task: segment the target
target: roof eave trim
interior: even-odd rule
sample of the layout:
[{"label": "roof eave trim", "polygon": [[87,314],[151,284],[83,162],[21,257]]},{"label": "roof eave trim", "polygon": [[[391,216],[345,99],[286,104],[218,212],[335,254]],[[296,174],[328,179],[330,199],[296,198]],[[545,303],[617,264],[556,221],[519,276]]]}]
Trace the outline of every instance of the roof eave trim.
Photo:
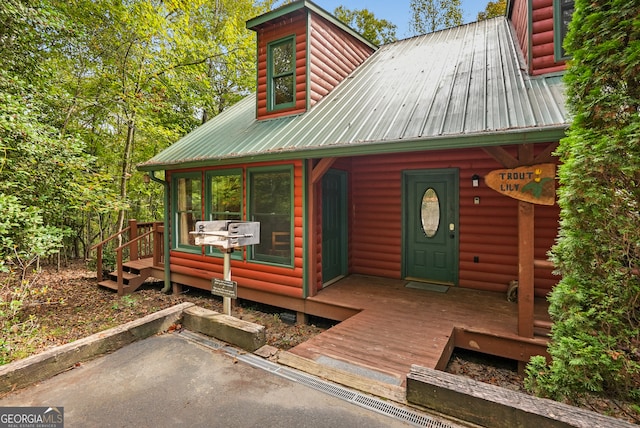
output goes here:
[{"label": "roof eave trim", "polygon": [[245,163],[282,161],[286,160],[328,157],[339,157],[384,154],[418,151],[428,151],[525,144],[551,142],[558,141],[565,136],[568,125],[564,124],[542,128],[533,128],[487,132],[471,134],[440,136],[425,138],[406,139],[391,141],[335,145],[292,150],[281,150],[271,153],[255,153],[231,157],[187,160],[175,163],[151,164],[141,164],[136,167],[141,171],[153,171],[218,166]]},{"label": "roof eave trim", "polygon": [[312,2],[307,0],[301,0],[301,1],[288,4],[247,21],[246,26],[247,29],[254,30],[261,25],[284,16],[288,14],[305,8],[312,11],[357,39],[371,48],[377,50],[378,46],[369,41],[356,31],[319,6]]}]

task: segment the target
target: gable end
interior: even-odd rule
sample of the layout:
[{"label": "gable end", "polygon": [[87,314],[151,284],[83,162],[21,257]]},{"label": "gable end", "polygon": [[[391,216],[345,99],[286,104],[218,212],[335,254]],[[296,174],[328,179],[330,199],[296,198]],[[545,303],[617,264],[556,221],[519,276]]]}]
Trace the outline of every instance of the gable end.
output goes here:
[{"label": "gable end", "polygon": [[[257,32],[257,82],[256,115],[257,119],[267,119],[304,113],[317,103],[359,66],[375,51],[375,47],[334,17],[307,0],[288,5],[247,22],[247,27]],[[271,57],[272,47],[287,40],[294,40],[293,67],[293,82],[287,80],[286,95],[293,97],[281,103],[276,100],[274,89],[278,75],[273,73],[274,67]]]}]

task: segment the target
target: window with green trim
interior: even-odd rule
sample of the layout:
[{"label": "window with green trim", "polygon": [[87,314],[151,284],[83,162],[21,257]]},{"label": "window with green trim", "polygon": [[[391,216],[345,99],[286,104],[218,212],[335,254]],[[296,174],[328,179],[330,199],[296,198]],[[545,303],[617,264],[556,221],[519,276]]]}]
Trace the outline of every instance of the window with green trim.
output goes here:
[{"label": "window with green trim", "polygon": [[293,107],[295,104],[295,37],[293,36],[269,44],[267,50],[267,65],[268,81],[267,86],[268,108],[270,110]]},{"label": "window with green trim", "polygon": [[279,167],[264,169],[249,169],[248,177],[249,219],[260,222],[260,243],[253,246],[249,256],[252,260],[269,262],[292,265],[292,243],[293,183],[293,172],[291,167]]},{"label": "window with green trim", "polygon": [[[242,180],[242,170],[236,170],[208,171],[206,174],[206,190],[205,215],[208,220],[242,220],[243,185]],[[206,252],[208,254],[222,255],[221,251],[215,247],[207,245]],[[235,251],[231,257],[241,259],[242,257],[242,251]]]},{"label": "window with green trim", "polygon": [[567,35],[569,23],[571,22],[574,10],[574,0],[554,0],[554,41],[555,59],[560,60],[568,58],[568,56],[563,46],[563,43]]},{"label": "window with green trim", "polygon": [[239,170],[226,170],[224,171],[213,171],[207,172],[207,188],[208,202],[206,212],[208,220],[242,220],[242,172]]},{"label": "window with green trim", "polygon": [[173,176],[173,189],[175,189],[173,196],[174,228],[174,248],[200,251],[200,247],[195,245],[195,236],[188,232],[195,231],[195,222],[202,220],[202,179],[200,173],[190,173],[188,174],[177,174]]}]

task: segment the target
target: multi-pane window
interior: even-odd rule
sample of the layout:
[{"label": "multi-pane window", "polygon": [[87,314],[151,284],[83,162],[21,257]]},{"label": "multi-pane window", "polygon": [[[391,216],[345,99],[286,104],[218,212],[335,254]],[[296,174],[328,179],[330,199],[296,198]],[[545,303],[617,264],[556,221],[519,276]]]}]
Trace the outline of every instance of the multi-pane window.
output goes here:
[{"label": "multi-pane window", "polygon": [[555,41],[555,55],[557,60],[567,58],[566,52],[563,46],[563,43],[567,34],[569,23],[571,22],[574,10],[574,0],[555,0],[554,16],[555,34],[554,33]]},{"label": "multi-pane window", "polygon": [[188,232],[195,231],[195,222],[202,220],[202,186],[201,173],[195,174],[187,174],[175,176],[173,180],[176,191],[174,199],[175,209],[175,248],[186,248],[195,247],[195,239],[194,235]]},{"label": "multi-pane window", "polygon": [[[242,220],[242,209],[243,193],[242,172],[239,170],[225,170],[221,171],[211,171],[206,174],[206,192],[207,196],[206,200],[205,215],[208,220]],[[207,246],[205,250],[206,254],[213,255],[222,255],[221,251],[214,246]],[[242,260],[242,251],[235,251],[231,257]]]},{"label": "multi-pane window", "polygon": [[292,248],[292,203],[293,193],[291,168],[249,170],[248,174],[249,186],[248,190],[249,198],[249,214],[250,220],[260,222],[260,243],[252,247],[251,258],[255,260],[286,264],[291,264]]},{"label": "multi-pane window", "polygon": [[267,90],[268,102],[268,108],[271,110],[282,108],[292,107],[295,103],[295,37],[291,37],[269,44],[267,57],[269,78]]},{"label": "multi-pane window", "polygon": [[[195,235],[190,233],[195,231],[195,222],[203,220],[243,220],[245,193],[247,204],[247,220],[260,222],[260,243],[249,247],[248,255],[250,260],[288,265],[292,265],[293,246],[293,168],[289,166],[253,168],[247,169],[247,185],[243,184],[243,171],[239,169],[214,171],[208,171],[205,175],[204,187],[201,173],[174,174],[172,181],[175,190],[173,194],[174,235],[174,248],[192,252],[201,251],[201,247],[195,245]],[[205,255],[220,255],[219,250],[208,245],[205,249]],[[241,259],[243,252],[237,250],[232,257]]]},{"label": "multi-pane window", "polygon": [[233,171],[211,172],[207,174],[208,190],[209,201],[207,215],[209,220],[242,220],[242,177],[241,172],[234,170]]}]

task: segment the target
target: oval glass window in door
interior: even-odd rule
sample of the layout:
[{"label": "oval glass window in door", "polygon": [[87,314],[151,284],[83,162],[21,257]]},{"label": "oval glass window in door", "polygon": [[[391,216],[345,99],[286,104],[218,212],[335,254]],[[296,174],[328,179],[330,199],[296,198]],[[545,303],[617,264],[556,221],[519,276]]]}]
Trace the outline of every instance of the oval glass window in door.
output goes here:
[{"label": "oval glass window in door", "polygon": [[425,192],[422,198],[421,209],[421,220],[423,229],[427,237],[431,238],[435,236],[438,230],[440,221],[440,205],[438,196],[436,192],[433,188],[428,188]]}]

